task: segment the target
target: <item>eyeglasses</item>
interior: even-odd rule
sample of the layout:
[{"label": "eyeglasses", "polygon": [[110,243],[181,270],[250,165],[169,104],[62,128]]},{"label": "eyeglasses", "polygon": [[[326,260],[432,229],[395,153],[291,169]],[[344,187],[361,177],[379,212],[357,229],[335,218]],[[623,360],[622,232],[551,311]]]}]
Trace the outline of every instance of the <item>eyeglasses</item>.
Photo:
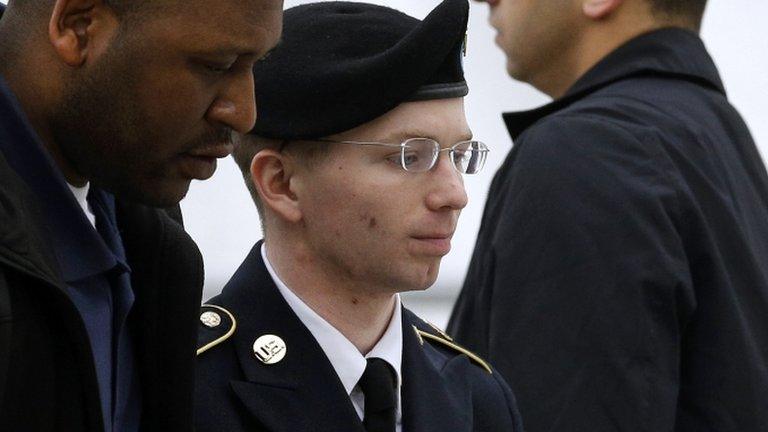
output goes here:
[{"label": "eyeglasses", "polygon": [[339,141],[323,139],[318,139],[313,141],[366,146],[377,146],[399,148],[399,164],[406,172],[423,172],[431,170],[436,163],[441,152],[448,152],[453,165],[457,171],[463,174],[475,174],[481,171],[485,164],[489,150],[483,142],[470,140],[459,142],[448,148],[442,149],[437,141],[429,138],[410,138],[399,144],[376,142],[354,141]]}]

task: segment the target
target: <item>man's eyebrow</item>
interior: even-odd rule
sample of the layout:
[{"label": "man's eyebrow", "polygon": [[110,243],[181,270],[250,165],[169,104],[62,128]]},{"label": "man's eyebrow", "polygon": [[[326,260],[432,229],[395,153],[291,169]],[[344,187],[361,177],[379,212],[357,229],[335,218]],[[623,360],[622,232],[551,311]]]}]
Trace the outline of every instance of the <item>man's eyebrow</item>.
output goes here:
[{"label": "man's eyebrow", "polygon": [[[224,44],[220,45],[207,48],[200,48],[192,51],[192,55],[205,56],[221,57],[236,56],[254,56],[258,54],[258,52],[246,47],[236,44]],[[282,40],[281,39],[278,43],[261,56],[260,59],[266,58],[269,55],[281,44]]]},{"label": "man's eyebrow", "polygon": [[215,47],[195,49],[191,51],[191,54],[196,56],[221,57],[225,57],[249,55],[254,55],[253,51],[248,50],[234,45],[224,45]]}]

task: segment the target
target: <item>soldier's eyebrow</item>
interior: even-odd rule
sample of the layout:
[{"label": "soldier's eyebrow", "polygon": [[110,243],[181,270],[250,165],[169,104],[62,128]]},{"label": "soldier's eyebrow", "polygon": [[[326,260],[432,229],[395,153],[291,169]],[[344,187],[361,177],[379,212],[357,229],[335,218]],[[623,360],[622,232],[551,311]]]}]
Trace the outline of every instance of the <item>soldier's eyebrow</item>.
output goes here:
[{"label": "soldier's eyebrow", "polygon": [[[407,129],[387,134],[383,136],[380,141],[388,143],[396,143],[398,144],[407,139],[412,138],[428,138],[440,142],[444,145],[453,144],[455,143],[442,143],[435,134],[421,129]],[[473,139],[473,134],[471,130],[465,130],[458,141],[469,141]]]},{"label": "soldier's eyebrow", "polygon": [[400,143],[405,140],[411,138],[429,138],[437,141],[436,136],[432,133],[419,129],[408,129],[404,130],[401,130],[384,135],[381,139],[382,142],[393,143]]}]

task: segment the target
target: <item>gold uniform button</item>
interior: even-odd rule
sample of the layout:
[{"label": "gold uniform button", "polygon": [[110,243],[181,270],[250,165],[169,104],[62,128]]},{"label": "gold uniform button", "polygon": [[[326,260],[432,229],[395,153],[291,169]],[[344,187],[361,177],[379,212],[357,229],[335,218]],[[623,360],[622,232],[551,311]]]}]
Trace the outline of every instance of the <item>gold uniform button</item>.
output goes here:
[{"label": "gold uniform button", "polygon": [[253,345],[253,351],[256,357],[263,363],[268,365],[275,364],[281,361],[286,356],[287,347],[284,341],[279,336],[269,334],[263,335],[256,339]]},{"label": "gold uniform button", "polygon": [[210,328],[215,328],[221,324],[221,318],[219,314],[211,311],[207,311],[200,315],[200,321],[206,326]]}]

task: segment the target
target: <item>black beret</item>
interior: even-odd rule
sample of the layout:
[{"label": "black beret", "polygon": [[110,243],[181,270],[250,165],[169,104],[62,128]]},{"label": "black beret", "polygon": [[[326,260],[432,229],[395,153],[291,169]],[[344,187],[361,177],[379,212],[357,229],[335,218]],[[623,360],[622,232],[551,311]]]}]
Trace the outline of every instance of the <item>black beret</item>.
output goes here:
[{"label": "black beret", "polygon": [[461,97],[468,93],[462,66],[469,7],[467,0],[444,0],[422,21],[390,8],[366,3],[346,2],[321,2],[294,7],[285,11],[282,41],[270,56],[256,64],[254,68],[258,117],[252,133],[262,137],[293,140],[318,138],[346,131],[379,117],[404,102],[419,100]]}]

